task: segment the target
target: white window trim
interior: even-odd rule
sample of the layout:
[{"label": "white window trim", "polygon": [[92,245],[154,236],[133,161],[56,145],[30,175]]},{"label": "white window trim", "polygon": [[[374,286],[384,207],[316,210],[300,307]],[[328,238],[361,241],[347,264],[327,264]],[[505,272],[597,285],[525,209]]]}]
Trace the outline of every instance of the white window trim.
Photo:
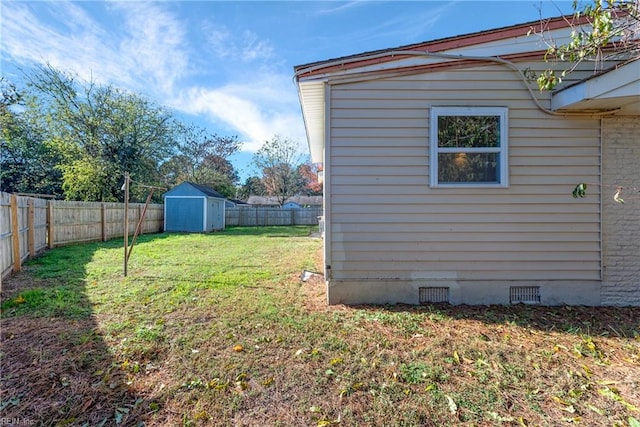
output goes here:
[{"label": "white window trim", "polygon": [[[443,188],[463,188],[474,187],[505,188],[509,186],[508,167],[508,111],[507,107],[431,107],[430,118],[430,186]],[[452,115],[459,116],[500,116],[500,147],[495,149],[465,149],[464,152],[498,152],[500,159],[499,171],[500,177],[500,182],[496,183],[438,183],[438,153],[447,152],[457,152],[461,149],[453,148],[439,148],[437,142],[437,129],[438,117]]]}]

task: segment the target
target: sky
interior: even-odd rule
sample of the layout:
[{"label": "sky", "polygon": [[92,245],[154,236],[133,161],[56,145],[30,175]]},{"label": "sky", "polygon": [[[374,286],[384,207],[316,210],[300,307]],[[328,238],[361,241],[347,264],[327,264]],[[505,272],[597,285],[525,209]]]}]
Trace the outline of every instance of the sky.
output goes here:
[{"label": "sky", "polygon": [[242,143],[242,151],[231,158],[242,179],[255,174],[251,164],[253,153],[276,135],[297,141],[303,154],[309,153],[292,67],[313,62],[512,25],[572,13],[571,1],[514,0],[508,1],[248,1],[23,1],[1,0],[0,5],[0,70],[10,81],[19,82],[22,74],[35,66],[48,63],[58,69],[101,84],[108,84],[137,93],[172,110],[181,120],[222,136],[237,136]]}]

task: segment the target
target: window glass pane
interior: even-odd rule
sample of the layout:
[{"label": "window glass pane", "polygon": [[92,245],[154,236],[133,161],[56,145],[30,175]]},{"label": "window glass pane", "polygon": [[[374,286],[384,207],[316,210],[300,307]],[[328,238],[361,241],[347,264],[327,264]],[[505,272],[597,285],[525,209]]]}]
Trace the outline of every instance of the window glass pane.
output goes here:
[{"label": "window glass pane", "polygon": [[499,168],[499,153],[468,153],[461,152],[457,153],[438,153],[438,183],[500,183]]},{"label": "window glass pane", "polygon": [[438,116],[438,147],[474,148],[485,147],[500,147],[500,116]]}]

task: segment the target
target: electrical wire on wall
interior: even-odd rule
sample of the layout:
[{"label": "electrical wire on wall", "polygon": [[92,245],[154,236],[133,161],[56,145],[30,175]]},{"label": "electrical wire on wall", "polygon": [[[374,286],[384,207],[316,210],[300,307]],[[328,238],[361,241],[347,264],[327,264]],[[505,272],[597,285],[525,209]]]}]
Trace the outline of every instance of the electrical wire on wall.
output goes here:
[{"label": "electrical wire on wall", "polygon": [[560,112],[549,109],[542,105],[528,83],[528,80],[524,73],[512,62],[496,56],[481,56],[454,54],[449,54],[437,52],[421,51],[415,51],[392,50],[385,52],[362,56],[355,58],[346,58],[316,65],[301,69],[295,72],[294,78],[298,80],[301,75],[311,73],[328,67],[337,66],[343,66],[352,63],[389,57],[404,56],[432,57],[451,60],[462,60],[484,62],[493,62],[504,66],[517,73],[521,81],[528,92],[530,97],[538,109],[546,114],[556,116],[598,116],[609,115],[619,111],[619,108],[608,110],[589,112]]}]

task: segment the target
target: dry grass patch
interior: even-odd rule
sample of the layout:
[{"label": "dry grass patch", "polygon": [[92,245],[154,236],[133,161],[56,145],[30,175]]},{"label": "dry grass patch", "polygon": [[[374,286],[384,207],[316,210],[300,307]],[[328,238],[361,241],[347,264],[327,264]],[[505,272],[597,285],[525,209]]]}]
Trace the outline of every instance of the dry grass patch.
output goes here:
[{"label": "dry grass patch", "polygon": [[220,234],[144,236],[134,251],[129,278],[121,278],[121,251],[117,242],[56,249],[28,266],[26,273],[10,278],[3,292],[1,416],[31,420],[40,425],[195,425],[298,426],[302,425],[541,426],[573,425],[638,427],[640,397],[640,308],[530,307],[368,306],[364,307],[326,306],[324,282],[316,278],[303,283],[298,279],[301,270],[320,270],[320,240],[307,237],[311,228],[234,229]]}]

